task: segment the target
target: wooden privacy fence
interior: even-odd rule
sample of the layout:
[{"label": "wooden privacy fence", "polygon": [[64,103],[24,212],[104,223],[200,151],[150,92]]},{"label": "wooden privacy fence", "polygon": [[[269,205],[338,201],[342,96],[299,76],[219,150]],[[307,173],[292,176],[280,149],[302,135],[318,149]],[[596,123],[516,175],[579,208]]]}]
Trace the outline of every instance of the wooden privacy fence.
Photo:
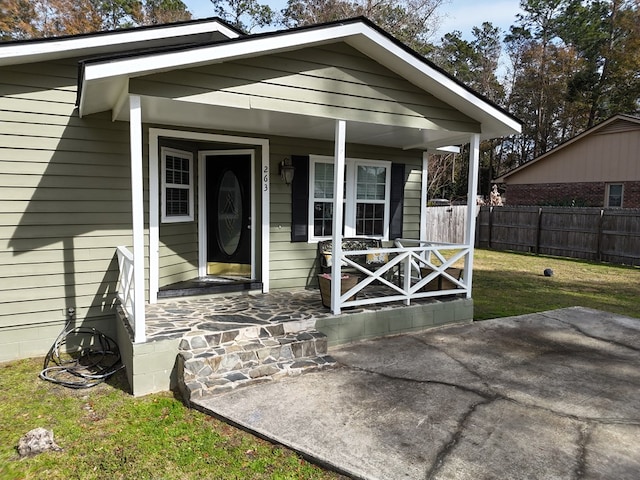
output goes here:
[{"label": "wooden privacy fence", "polygon": [[445,206],[427,207],[427,215],[426,226],[427,240],[431,242],[442,243],[464,244],[464,240],[467,211],[467,205],[461,205],[459,206]]},{"label": "wooden privacy fence", "polygon": [[477,220],[476,246],[490,249],[519,251],[631,265],[640,265],[640,209],[614,209],[559,207],[529,207],[504,206],[500,207],[481,207]]}]

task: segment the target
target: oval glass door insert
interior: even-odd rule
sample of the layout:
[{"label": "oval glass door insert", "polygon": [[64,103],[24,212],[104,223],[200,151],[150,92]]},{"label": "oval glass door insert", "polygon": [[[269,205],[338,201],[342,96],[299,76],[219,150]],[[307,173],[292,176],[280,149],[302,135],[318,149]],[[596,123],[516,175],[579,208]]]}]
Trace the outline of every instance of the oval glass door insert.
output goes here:
[{"label": "oval glass door insert", "polygon": [[218,194],[218,242],[221,249],[226,255],[231,256],[235,253],[240,243],[240,239],[242,231],[242,210],[243,210],[240,184],[235,174],[231,171],[227,170],[223,175],[220,182],[220,186]]}]

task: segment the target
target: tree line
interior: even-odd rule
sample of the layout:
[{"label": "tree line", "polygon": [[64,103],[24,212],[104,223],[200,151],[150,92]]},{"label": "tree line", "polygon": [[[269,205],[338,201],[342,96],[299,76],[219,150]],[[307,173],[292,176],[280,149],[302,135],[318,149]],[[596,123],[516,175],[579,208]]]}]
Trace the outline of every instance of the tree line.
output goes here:
[{"label": "tree line", "polygon": [[0,40],[20,40],[78,34],[148,25],[161,24],[191,19],[192,16],[187,7],[181,0],[3,0],[0,4]]},{"label": "tree line", "polygon": [[[522,135],[484,141],[481,145],[481,177],[480,192],[487,195],[491,187],[491,179],[542,154],[597,123],[618,113],[639,114],[640,103],[640,0],[521,0],[521,12],[506,33],[488,21],[473,28],[471,40],[465,39],[460,31],[449,32],[436,39],[443,0],[289,0],[283,11],[274,11],[268,4],[253,0],[211,0],[212,13],[240,29],[249,32],[257,28],[297,27],[358,16],[365,16],[446,71],[522,121]],[[14,40],[65,35],[187,20],[193,17],[186,4],[180,0],[2,0],[0,7],[0,40]],[[431,196],[453,198],[466,195],[466,156],[449,155],[432,155],[430,169],[433,173],[429,187]]]}]

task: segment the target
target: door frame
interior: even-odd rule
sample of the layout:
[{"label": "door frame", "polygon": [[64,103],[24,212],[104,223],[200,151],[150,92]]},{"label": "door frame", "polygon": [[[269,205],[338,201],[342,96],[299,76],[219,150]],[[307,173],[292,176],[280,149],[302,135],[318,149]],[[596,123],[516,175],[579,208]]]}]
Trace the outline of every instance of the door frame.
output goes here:
[{"label": "door frame", "polygon": [[255,165],[255,151],[252,149],[226,149],[224,150],[206,150],[198,151],[198,211],[200,212],[198,216],[198,235],[199,249],[198,274],[201,278],[207,275],[207,250],[209,229],[207,223],[206,186],[206,158],[213,156],[230,156],[237,155],[250,156],[250,167],[251,171],[250,182],[250,230],[251,234],[250,247],[251,280],[256,280],[256,274],[255,262],[256,258],[256,215],[255,188],[256,184]]},{"label": "door frame", "polygon": [[237,136],[239,135],[218,134],[166,128],[148,127],[149,211],[149,241],[147,254],[149,259],[148,298],[150,304],[156,304],[158,300],[157,296],[159,288],[159,228],[160,224],[159,157],[159,141],[161,137],[208,142],[232,144],[260,149],[260,210],[261,216],[260,233],[261,237],[260,252],[260,279],[263,293],[268,293],[270,289],[270,206],[270,142],[268,138]]}]

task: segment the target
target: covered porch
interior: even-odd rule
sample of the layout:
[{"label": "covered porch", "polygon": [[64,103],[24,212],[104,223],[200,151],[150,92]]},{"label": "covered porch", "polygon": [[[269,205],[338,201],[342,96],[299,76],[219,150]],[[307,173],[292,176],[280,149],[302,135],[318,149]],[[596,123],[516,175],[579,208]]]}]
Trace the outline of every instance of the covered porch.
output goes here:
[{"label": "covered porch", "polygon": [[[131,332],[131,340],[135,343],[154,341],[159,336],[173,335],[189,330],[190,320],[208,315],[212,318],[232,312],[240,312],[250,304],[253,313],[245,314],[244,318],[269,321],[308,319],[313,320],[337,316],[414,305],[438,303],[448,299],[471,298],[471,281],[472,249],[469,245],[448,244],[408,239],[396,239],[393,247],[375,249],[340,251],[334,248],[333,256],[337,259],[328,275],[318,275],[326,278],[329,288],[307,289],[266,291],[261,283],[239,281],[236,296],[224,297],[225,288],[218,290],[218,294],[211,294],[206,277],[176,284],[174,291],[164,290],[164,299],[145,303],[142,317],[137,315],[134,282],[134,256],[125,246],[117,249],[120,273],[117,292],[121,310]],[[384,257],[385,261],[375,269],[354,259],[371,255]],[[166,331],[160,328],[170,317],[175,325]],[[189,313],[183,319],[181,305],[188,306]],[[335,236],[334,244],[342,244],[342,236]],[[261,307],[268,307],[268,313],[259,311]],[[394,326],[385,331],[394,332]]]}]

